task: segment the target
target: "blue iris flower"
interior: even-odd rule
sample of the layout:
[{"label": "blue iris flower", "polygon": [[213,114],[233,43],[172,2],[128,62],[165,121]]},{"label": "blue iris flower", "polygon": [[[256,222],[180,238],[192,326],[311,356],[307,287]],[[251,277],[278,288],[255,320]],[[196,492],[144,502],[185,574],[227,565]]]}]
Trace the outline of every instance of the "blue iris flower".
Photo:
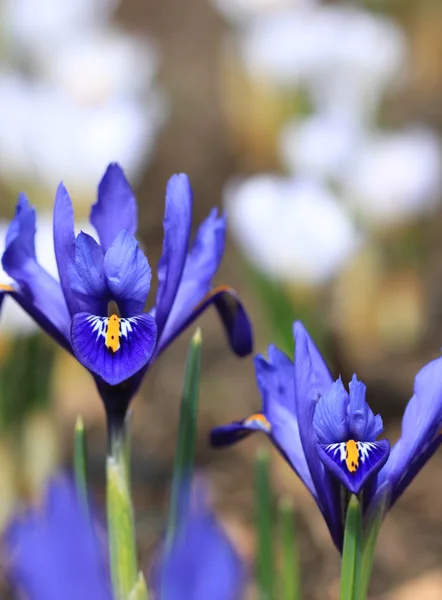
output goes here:
[{"label": "blue iris flower", "polygon": [[[26,599],[35,600],[113,600],[103,535],[101,542],[97,532],[78,501],[75,489],[71,481],[60,477],[51,483],[42,509],[29,511],[10,526],[5,539],[6,550],[10,558],[7,567],[11,582],[25,593]],[[167,558],[163,561],[161,575],[165,593],[162,597],[166,600],[184,599],[189,600],[237,600],[244,581],[244,569],[241,561],[211,512],[205,505],[194,508],[184,533],[172,545]]]},{"label": "blue iris flower", "polygon": [[1,295],[10,294],[53,338],[74,355],[94,376],[109,414],[124,414],[131,398],[136,391],[146,370],[164,349],[205,309],[214,304],[227,332],[231,348],[241,357],[252,351],[252,336],[250,323],[235,291],[225,285],[212,289],[211,284],[224,252],[226,225],[225,218],[214,209],[198,229],[189,250],[193,199],[189,180],[185,174],[173,175],[167,184],[163,250],[158,267],[158,287],[155,306],[148,312],[144,310],[151,283],[151,269],[135,238],[137,227],[137,207],[135,198],[121,168],[116,164],[110,164],[99,185],[97,202],[92,207],[90,221],[97,233],[100,243],[83,231],[75,238],[73,206],[68,193],[62,182],[57,191],[54,210],[54,244],[60,283],[51,277],[37,262],[34,242],[36,223],[35,210],[21,194],[15,216],[9,227],[2,262],[4,270],[16,282],[11,286],[1,286]]},{"label": "blue iris flower", "polygon": [[263,410],[243,420],[214,429],[211,435],[212,445],[219,447],[231,444],[256,431],[264,431],[298,475],[311,493],[324,517],[336,546],[342,550],[345,508],[350,493],[360,495],[365,515],[381,500],[390,508],[442,442],[440,431],[442,417],[442,357],[434,360],[422,368],[416,376],[413,395],[406,408],[402,423],[402,436],[390,451],[389,441],[378,438],[383,429],[381,416],[373,414],[365,399],[366,386],[354,375],[347,392],[340,378],[334,381],[322,356],[302,324],[298,322],[294,324],[295,344],[295,363],[274,345],[269,347],[267,361],[260,355],[255,358],[256,379],[263,399]]}]

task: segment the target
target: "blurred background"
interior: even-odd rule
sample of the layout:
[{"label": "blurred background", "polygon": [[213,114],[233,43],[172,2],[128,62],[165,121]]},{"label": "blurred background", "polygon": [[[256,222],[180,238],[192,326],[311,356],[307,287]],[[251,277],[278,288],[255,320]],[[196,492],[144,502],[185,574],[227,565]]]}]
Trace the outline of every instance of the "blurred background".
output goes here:
[{"label": "blurred background", "polygon": [[[206,216],[213,205],[223,206],[229,216],[229,245],[216,283],[229,283],[239,290],[254,324],[257,353],[273,341],[292,354],[291,322],[302,318],[337,375],[348,381],[354,371],[367,384],[369,404],[383,417],[388,437],[393,441],[399,436],[401,417],[419,367],[440,354],[442,335],[442,5],[439,0],[370,0],[358,2],[303,0],[0,0],[0,245],[4,240],[18,192],[24,190],[38,209],[37,255],[44,266],[57,276],[51,236],[51,213],[56,187],[62,178],[74,200],[78,229],[88,229],[87,219],[99,179],[110,161],[120,161],[137,193],[140,218],[140,239],[154,269],[161,251],[165,185],[170,174],[183,170],[190,176],[195,195],[194,226]],[[2,309],[0,341],[0,527],[22,501],[37,501],[51,471],[71,464],[73,430],[76,414],[82,414],[89,431],[90,474],[98,502],[103,500],[106,440],[103,410],[90,376],[70,357],[38,333],[34,325],[9,298]],[[257,448],[268,443],[258,436],[224,452],[210,450],[207,443],[210,427],[245,417],[260,407],[251,358],[240,361],[230,354],[216,313],[203,316],[203,364],[197,464],[208,471],[216,508],[235,544],[248,562],[254,553],[252,463]],[[386,519],[381,532],[372,588],[376,598],[440,598],[442,594],[442,456],[436,455]],[[163,527],[176,437],[179,401],[189,332],[172,346],[150,372],[133,410],[133,477],[140,549],[145,564]],[[293,496],[297,510],[304,598],[336,598],[340,563],[315,503],[280,457],[272,452],[272,475],[275,497]]]}]

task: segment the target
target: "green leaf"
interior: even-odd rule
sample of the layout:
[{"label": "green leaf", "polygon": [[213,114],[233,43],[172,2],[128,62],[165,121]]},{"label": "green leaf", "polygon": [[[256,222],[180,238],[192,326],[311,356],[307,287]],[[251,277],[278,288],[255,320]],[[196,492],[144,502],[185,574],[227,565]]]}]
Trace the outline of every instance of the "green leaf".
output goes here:
[{"label": "green leaf", "polygon": [[295,527],[295,518],[293,502],[288,498],[282,500],[279,506],[279,524],[280,530],[279,535],[282,548],[282,569],[280,577],[280,596],[281,600],[300,600],[300,590],[299,559]]},{"label": "green leaf", "polygon": [[147,587],[144,576],[140,571],[137,582],[132,590],[129,595],[128,600],[148,600],[149,596]]},{"label": "green leaf", "polygon": [[273,596],[273,587],[275,579],[274,562],[272,520],[272,498],[269,474],[269,468],[270,458],[268,452],[264,450],[261,450],[257,453],[255,467],[255,486],[256,508],[257,530],[257,580],[260,600],[272,600]]},{"label": "green leaf", "polygon": [[87,476],[87,463],[86,440],[86,434],[83,420],[81,416],[78,416],[75,426],[74,439],[74,469],[76,489],[80,501],[83,505],[86,511],[88,512],[88,499]]},{"label": "green leaf", "polygon": [[359,586],[358,581],[361,570],[362,550],[362,520],[361,509],[357,497],[352,495],[348,506],[347,511],[341,569],[340,596],[340,600],[353,600],[356,596]]},{"label": "green leaf", "polygon": [[202,341],[201,331],[198,327],[190,343],[187,357],[184,383],[181,402],[178,436],[173,472],[169,512],[166,535],[166,549],[170,548],[178,528],[185,524],[188,517],[190,501],[190,485],[193,472],[197,424]]}]

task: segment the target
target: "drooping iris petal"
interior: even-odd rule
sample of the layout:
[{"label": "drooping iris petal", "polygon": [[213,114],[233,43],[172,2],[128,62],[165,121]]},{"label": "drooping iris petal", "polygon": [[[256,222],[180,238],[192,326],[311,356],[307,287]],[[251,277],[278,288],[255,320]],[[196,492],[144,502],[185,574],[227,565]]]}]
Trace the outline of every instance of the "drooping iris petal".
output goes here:
[{"label": "drooping iris petal", "polygon": [[176,537],[171,549],[165,557],[156,574],[156,589],[159,597],[169,600],[238,600],[244,581],[244,569],[238,556],[227,537],[218,524],[215,518],[207,509],[200,508],[189,520],[185,530],[180,532]]},{"label": "drooping iris petal", "polygon": [[92,207],[90,217],[90,221],[96,230],[100,239],[100,243],[106,253],[120,231],[125,230],[130,234],[135,235],[137,230],[137,206],[135,197],[121,167],[117,163],[112,163],[108,167],[98,187],[98,198],[96,203]]},{"label": "drooping iris petal", "polygon": [[297,417],[300,437],[306,460],[317,495],[317,500],[331,533],[334,542],[339,549],[342,545],[343,529],[340,511],[340,503],[339,490],[330,474],[325,469],[319,457],[313,426],[313,420],[316,407],[319,397],[324,396],[332,386],[333,380],[325,363],[314,343],[301,323],[297,321],[294,325],[295,345],[295,390]]},{"label": "drooping iris petal", "polygon": [[151,270],[146,257],[139,247],[138,243],[134,237],[126,231],[121,231],[117,236],[104,257],[104,273],[107,279],[107,284],[112,297],[117,303],[122,315],[129,316],[139,314],[143,312],[150,287],[151,277]]},{"label": "drooping iris petal", "polygon": [[[25,288],[23,290],[15,283],[15,287],[8,285],[4,285],[0,284],[0,310],[5,296],[7,295],[14,299],[32,319],[58,343],[66,350],[71,353],[72,351],[69,339],[65,336],[64,332],[60,331],[48,317],[45,313],[41,312],[38,306],[34,304],[34,300],[30,291]],[[46,306],[51,306],[50,300]]]},{"label": "drooping iris petal", "polygon": [[158,337],[160,338],[173,305],[176,296],[183,272],[189,245],[193,199],[192,191],[188,177],[184,174],[172,175],[167,185],[165,214],[163,223],[164,229],[163,251],[158,266],[158,276],[159,282],[156,300],[156,311],[155,316],[158,329]]},{"label": "drooping iris petal", "polygon": [[402,423],[402,433],[400,439],[393,447],[388,460],[386,464],[379,474],[379,486],[386,482],[391,485],[393,497],[392,502],[396,500],[399,494],[398,492],[402,493],[418,471],[415,465],[424,466],[419,457],[424,456],[428,459],[438,447],[442,438],[439,434],[442,421],[442,358],[438,358],[429,363],[420,370],[415,379],[413,396],[406,407]]},{"label": "drooping iris petal", "polygon": [[235,443],[243,439],[255,431],[261,431],[269,435],[272,429],[270,422],[269,422],[263,413],[255,413],[242,421],[237,421],[215,428],[210,435],[210,442],[213,447],[224,447]]},{"label": "drooping iris petal", "polygon": [[17,282],[19,286],[12,295],[33,318],[58,341],[65,347],[69,346],[69,339],[70,317],[62,291],[59,283],[48,274],[37,262],[35,251],[35,241],[36,219],[35,209],[29,204],[25,196],[21,195],[18,202],[15,216],[9,227],[6,239],[6,246],[2,259],[3,268],[7,274]]},{"label": "drooping iris petal", "polygon": [[81,231],[75,241],[75,253],[74,262],[69,265],[69,276],[70,288],[75,294],[80,308],[93,314],[97,313],[106,314],[108,294],[107,284],[103,269],[104,255],[103,250],[93,237]]},{"label": "drooping iris petal", "polygon": [[6,535],[5,542],[8,558],[9,573],[13,581],[25,594],[27,600],[108,600],[112,599],[109,577],[103,557],[102,550],[95,535],[91,521],[87,518],[78,502],[75,488],[68,480],[55,479],[49,488],[42,512],[34,510],[15,520]]},{"label": "drooping iris petal", "polygon": [[349,385],[350,395],[350,401],[348,410],[350,437],[356,440],[365,441],[375,441],[383,430],[383,423],[380,415],[374,415],[365,399],[366,393],[366,385],[359,381],[354,374],[352,380]]},{"label": "drooping iris petal", "polygon": [[341,378],[333,383],[329,391],[320,398],[319,398],[314,412],[313,423],[314,430],[320,443],[328,443],[330,440],[335,441],[339,441],[347,439],[349,434],[347,420],[347,413],[349,402],[349,396],[343,385]]},{"label": "drooping iris petal", "polygon": [[226,446],[235,443],[255,431],[261,431],[267,434],[283,456],[291,465],[316,499],[316,491],[306,461],[300,438],[295,408],[294,371],[293,363],[284,353],[274,346],[270,346],[268,351],[269,361],[265,360],[263,356],[257,356],[254,361],[257,381],[263,403],[263,411],[252,415],[242,421],[238,421],[215,429],[211,432],[211,444],[216,447]]},{"label": "drooping iris petal", "polygon": [[121,318],[116,315],[108,317],[95,316],[84,312],[74,315],[72,322],[71,339],[74,353],[77,358],[84,366],[97,375],[110,385],[116,385],[128,379],[144,367],[153,353],[156,341],[156,326],[155,319],[147,313],[128,318]]},{"label": "drooping iris petal", "polygon": [[54,207],[53,220],[54,248],[61,285],[65,299],[71,315],[80,310],[79,301],[75,294],[71,288],[69,274],[70,265],[74,263],[75,259],[75,244],[74,213],[71,199],[63,183],[60,183],[57,190]]},{"label": "drooping iris petal", "polygon": [[211,290],[207,295],[180,324],[178,328],[170,331],[169,336],[162,335],[156,351],[156,355],[160,354],[175,339],[207,309],[213,304],[216,308],[221,319],[228,337],[229,344],[232,350],[240,357],[245,356],[251,353],[253,349],[253,335],[251,325],[246,312],[237,294],[236,290],[227,286],[220,286]]},{"label": "drooping iris petal", "polygon": [[319,455],[326,468],[353,494],[358,494],[368,481],[372,477],[379,471],[388,459],[390,445],[387,440],[383,440],[372,442],[363,442],[352,440],[351,441],[329,444],[318,444]]}]

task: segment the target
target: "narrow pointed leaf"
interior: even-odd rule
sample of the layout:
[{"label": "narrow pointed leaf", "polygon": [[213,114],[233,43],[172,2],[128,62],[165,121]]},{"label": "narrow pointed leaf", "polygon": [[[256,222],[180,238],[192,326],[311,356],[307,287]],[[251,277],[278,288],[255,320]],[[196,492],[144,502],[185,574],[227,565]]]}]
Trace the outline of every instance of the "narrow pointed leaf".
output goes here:
[{"label": "narrow pointed leaf", "polygon": [[132,590],[129,595],[128,600],[148,600],[149,596],[147,587],[144,576],[140,571],[137,582]]},{"label": "narrow pointed leaf", "polygon": [[87,475],[87,463],[86,440],[86,434],[83,419],[79,415],[75,424],[74,441],[74,469],[76,488],[79,500],[83,505],[86,511],[88,511],[88,498]]},{"label": "narrow pointed leaf", "polygon": [[299,558],[295,527],[295,516],[293,504],[291,500],[287,498],[282,501],[279,506],[279,524],[280,530],[279,535],[282,548],[282,570],[280,576],[280,596],[281,600],[300,600]]},{"label": "narrow pointed leaf", "polygon": [[361,568],[362,544],[362,524],[361,509],[357,497],[352,494],[347,511],[341,569],[340,600],[354,600],[357,587],[357,578]]},{"label": "narrow pointed leaf", "polygon": [[255,488],[256,508],[257,530],[257,576],[259,596],[259,600],[273,600],[273,587],[275,579],[273,546],[272,499],[269,475],[269,466],[270,460],[268,452],[262,450],[257,453],[255,468]]},{"label": "narrow pointed leaf", "polygon": [[197,429],[197,422],[202,340],[201,331],[198,327],[189,345],[181,404],[179,423],[178,437],[174,463],[170,503],[166,537],[166,549],[170,547],[178,528],[185,524],[188,516],[190,499],[190,485],[194,463],[195,444]]}]

